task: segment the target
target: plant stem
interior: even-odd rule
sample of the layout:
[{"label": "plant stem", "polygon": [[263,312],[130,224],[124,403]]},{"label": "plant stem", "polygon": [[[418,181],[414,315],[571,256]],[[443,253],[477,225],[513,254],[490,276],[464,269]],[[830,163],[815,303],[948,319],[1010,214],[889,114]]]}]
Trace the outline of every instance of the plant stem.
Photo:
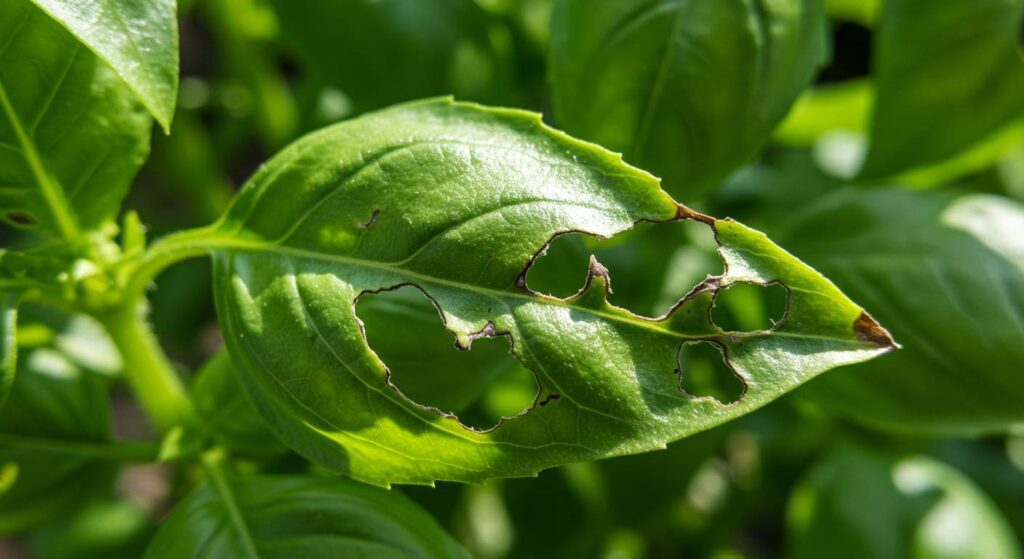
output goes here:
[{"label": "plant stem", "polygon": [[195,417],[195,413],[183,385],[152,332],[145,318],[145,299],[130,297],[125,304],[98,315],[97,319],[104,325],[122,356],[126,377],[136,397],[151,420],[162,433],[176,426],[192,423]]}]

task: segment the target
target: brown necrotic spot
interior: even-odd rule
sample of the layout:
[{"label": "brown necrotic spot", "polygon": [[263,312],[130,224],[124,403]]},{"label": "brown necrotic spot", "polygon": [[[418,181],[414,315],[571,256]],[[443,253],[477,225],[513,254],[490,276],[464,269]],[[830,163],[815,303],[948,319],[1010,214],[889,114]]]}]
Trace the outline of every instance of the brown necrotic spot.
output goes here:
[{"label": "brown necrotic spot", "polygon": [[433,301],[418,286],[406,285],[390,290],[365,294],[359,297],[356,304],[357,315],[362,322],[367,342],[387,368],[389,385],[412,403],[458,420],[465,427],[480,431],[492,430],[504,419],[529,412],[540,398],[538,381],[533,373],[520,364],[511,351],[511,336],[497,332],[493,324],[489,323],[461,344],[445,326]]},{"label": "brown necrotic spot", "polygon": [[6,213],[4,217],[11,224],[21,227],[32,227],[38,224],[38,219],[31,213],[24,211],[12,211]]},{"label": "brown necrotic spot", "polygon": [[375,209],[372,213],[369,219],[365,222],[358,225],[363,229],[367,229],[376,223],[381,214],[381,210]]},{"label": "brown necrotic spot", "polygon": [[862,312],[858,317],[854,323],[854,331],[858,340],[872,343],[881,348],[898,348],[900,347],[892,338],[888,331],[884,328],[872,317],[867,312]]}]

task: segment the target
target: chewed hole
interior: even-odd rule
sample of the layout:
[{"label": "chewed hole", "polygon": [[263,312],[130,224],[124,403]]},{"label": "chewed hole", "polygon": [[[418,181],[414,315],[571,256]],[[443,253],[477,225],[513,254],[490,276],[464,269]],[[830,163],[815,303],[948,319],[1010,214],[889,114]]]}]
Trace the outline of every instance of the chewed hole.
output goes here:
[{"label": "chewed hole", "polygon": [[776,284],[765,285],[745,283],[738,283],[717,292],[711,312],[712,321],[725,331],[738,332],[747,332],[770,329],[784,318],[786,309],[788,295],[787,291],[782,285]]},{"label": "chewed hole", "polygon": [[602,241],[583,234],[566,234],[554,239],[545,254],[537,258],[527,273],[527,286],[534,291],[562,298],[570,296],[583,286],[587,275],[589,258],[592,253],[609,271],[613,292],[609,298],[610,302],[644,316],[661,316],[693,287],[708,276],[722,274],[723,266],[711,228],[706,224],[690,220],[668,223],[639,223],[631,230]]},{"label": "chewed hole", "polygon": [[437,310],[421,290],[413,286],[405,286],[398,289],[361,296],[357,302],[356,313],[363,322],[368,343],[390,371],[390,382],[406,397],[419,405],[435,408],[447,414],[455,415],[463,425],[480,430],[492,429],[503,417],[511,417],[531,409],[538,395],[538,384],[534,375],[511,354],[509,336],[480,337],[474,340],[469,351],[460,351],[455,347],[453,334],[444,327]]},{"label": "chewed hole", "polygon": [[39,223],[37,218],[31,213],[23,211],[11,211],[4,214],[4,219],[13,225],[20,227],[34,227]]},{"label": "chewed hole", "polygon": [[711,397],[723,404],[734,403],[742,397],[745,391],[745,384],[725,360],[725,356],[720,346],[711,342],[687,342],[681,345],[678,362],[678,369],[680,388],[687,394],[694,397]]}]

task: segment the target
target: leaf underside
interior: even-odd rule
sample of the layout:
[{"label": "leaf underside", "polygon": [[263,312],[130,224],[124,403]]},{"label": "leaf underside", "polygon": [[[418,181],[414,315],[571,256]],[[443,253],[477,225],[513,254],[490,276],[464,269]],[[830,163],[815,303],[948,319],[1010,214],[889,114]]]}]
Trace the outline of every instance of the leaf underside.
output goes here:
[{"label": "leaf underside", "polygon": [[[657,179],[623,163],[619,156],[546,127],[537,114],[489,108],[441,99],[399,106],[331,127],[300,140],[269,162],[250,180],[226,216],[197,240],[213,253],[216,304],[229,351],[252,398],[282,440],[316,462],[374,484],[471,481],[529,475],[555,465],[651,450],[757,408],[827,369],[877,356],[895,345],[884,330],[823,277],[751,229],[733,221],[711,219],[679,205],[660,189]],[[535,374],[540,389],[532,408],[486,432],[469,429],[452,416],[411,402],[390,383],[388,370],[367,344],[354,307],[359,296],[404,285],[415,285],[433,301],[460,348],[467,349],[480,336],[508,336],[514,357]],[[572,231],[608,238],[641,220],[664,222],[687,219],[702,221],[715,229],[727,271],[698,285],[661,318],[642,317],[607,303],[608,273],[593,260],[586,286],[573,297],[559,299],[535,293],[525,285],[526,270],[554,236]],[[790,295],[785,317],[769,331],[724,332],[709,320],[716,292],[737,282],[783,284]],[[743,397],[730,406],[681,391],[677,355],[684,342],[700,340],[716,344],[747,388]]]}]

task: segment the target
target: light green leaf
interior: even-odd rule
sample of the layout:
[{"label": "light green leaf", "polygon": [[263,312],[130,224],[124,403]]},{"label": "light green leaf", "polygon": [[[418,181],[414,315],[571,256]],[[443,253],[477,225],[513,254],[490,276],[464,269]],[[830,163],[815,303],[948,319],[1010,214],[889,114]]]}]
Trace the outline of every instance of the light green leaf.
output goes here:
[{"label": "light green leaf", "polygon": [[13,383],[16,372],[17,356],[16,330],[17,326],[17,306],[20,292],[7,288],[0,287],[0,411],[2,409]]},{"label": "light green leaf", "polygon": [[[370,483],[429,483],[437,479],[472,481],[504,476],[524,476],[554,465],[651,450],[760,407],[816,375],[841,364],[869,359],[894,347],[886,332],[828,281],[753,230],[731,220],[714,220],[675,203],[649,174],[626,165],[616,155],[543,126],[537,114],[432,99],[397,107],[331,127],[298,141],[268,163],[249,181],[224,219],[210,229],[184,233],[153,248],[153,259],[175,251],[214,253],[215,301],[228,348],[252,398],[285,443],[318,462]],[[533,408],[487,432],[466,429],[457,419],[409,401],[387,381],[387,369],[367,345],[353,306],[359,295],[405,284],[413,284],[435,301],[458,346],[468,350],[477,336],[508,336],[516,358],[536,375],[540,389]],[[536,294],[525,285],[525,272],[552,237],[567,230],[608,237],[642,220],[669,221],[695,219],[715,228],[729,273],[701,282],[663,318],[644,318],[606,302],[609,279],[601,264],[592,261],[587,288],[567,300]],[[708,321],[708,311],[718,290],[738,282],[785,284],[791,293],[787,316],[770,331],[724,332]],[[738,402],[727,406],[711,398],[693,398],[681,390],[676,356],[684,342],[700,340],[722,347],[748,391]]]},{"label": "light green leaf", "polygon": [[1007,521],[989,499],[973,482],[951,467],[925,456],[897,457],[873,453],[858,448],[843,447],[814,468],[792,495],[787,510],[789,532],[787,557],[798,559],[820,557],[823,549],[829,549],[829,557],[857,559],[865,557],[912,557],[920,559],[1016,559],[1022,554]]},{"label": "light green leaf", "polygon": [[[116,471],[115,463],[106,460],[111,439],[109,406],[106,397],[106,378],[80,368],[48,344],[23,352],[18,361],[18,373],[8,400],[0,415],[0,465],[8,465],[14,472],[14,484],[0,494],[0,534],[21,531],[85,503],[88,498],[108,491]],[[34,324],[33,308],[27,307],[22,310],[21,322],[26,325]]]},{"label": "light green leaf", "polygon": [[31,0],[64,26],[117,73],[138,97],[168,134],[177,99],[178,79],[178,36],[175,0]]},{"label": "light green leaf", "polygon": [[216,441],[234,452],[258,456],[281,454],[285,449],[270,430],[247,396],[238,380],[227,351],[221,351],[207,362],[199,372],[190,389],[190,394],[205,427]]},{"label": "light green leaf", "polygon": [[81,229],[94,228],[115,214],[133,176],[148,154],[150,119],[122,81],[59,24],[27,0],[6,0],[0,4],[0,219],[17,226],[32,227],[56,233],[67,239],[77,239]]},{"label": "light green leaf", "polygon": [[777,234],[800,257],[830,277],[883,322],[906,347],[901,351],[841,373],[828,374],[808,386],[806,392],[866,421],[900,430],[964,433],[1003,431],[1024,420],[1024,385],[1021,380],[1024,346],[1024,210],[1017,202],[990,195],[974,195],[958,198],[948,193],[851,189],[835,193],[790,216],[790,226]]},{"label": "light green leaf", "polygon": [[304,68],[323,88],[318,101],[321,121],[331,122],[345,116],[383,107],[398,102],[436,95],[451,94],[472,100],[494,102],[509,92],[511,63],[507,55],[507,31],[495,28],[496,20],[471,0],[353,0],[326,2],[315,0],[271,0],[282,26],[282,40],[298,57]]},{"label": "light green leaf", "polygon": [[[1024,0],[952,0],[936,3],[929,0],[886,0],[875,45],[877,98],[874,110],[869,153],[860,174],[867,179],[888,176],[953,156],[1024,116],[1024,62],[1016,51],[1017,26],[1024,11]],[[940,121],[941,134],[935,131]]]},{"label": "light green leaf", "polygon": [[697,199],[719,185],[729,172],[752,157],[767,140],[801,90],[808,84],[825,54],[825,20],[820,0],[786,0],[771,2],[736,0],[563,0],[557,3],[553,18],[551,60],[555,113],[559,123],[569,132],[625,154],[625,159],[662,177],[668,189],[686,199]]},{"label": "light green leaf", "polygon": [[262,476],[231,478],[220,476],[205,485],[178,506],[158,532],[144,556],[148,559],[205,558],[324,558],[335,557],[358,558],[463,558],[467,555],[438,525],[431,517],[399,493],[363,485],[348,479],[289,476]]}]

